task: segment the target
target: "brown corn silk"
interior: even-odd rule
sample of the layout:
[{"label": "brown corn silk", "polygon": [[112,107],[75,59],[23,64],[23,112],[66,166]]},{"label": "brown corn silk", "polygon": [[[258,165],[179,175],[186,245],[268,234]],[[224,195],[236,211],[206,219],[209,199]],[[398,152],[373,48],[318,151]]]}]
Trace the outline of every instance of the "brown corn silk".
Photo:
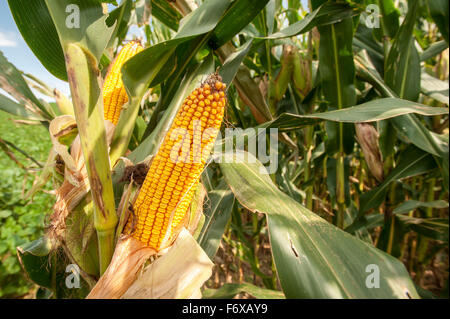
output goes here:
[{"label": "brown corn silk", "polygon": [[128,98],[122,79],[121,69],[124,63],[128,61],[132,57],[143,50],[142,46],[138,42],[132,41],[123,46],[112,65],[105,79],[103,87],[104,119],[109,121],[116,125],[118,121],[123,106],[128,100]]},{"label": "brown corn silk", "polygon": [[225,85],[217,74],[213,74],[198,88],[193,91],[184,101],[177,113],[170,128],[153,160],[133,207],[133,212],[127,224],[125,232],[146,245],[158,251],[168,246],[184,224],[185,217],[199,181],[200,176],[213,146],[223,120],[226,103]]}]

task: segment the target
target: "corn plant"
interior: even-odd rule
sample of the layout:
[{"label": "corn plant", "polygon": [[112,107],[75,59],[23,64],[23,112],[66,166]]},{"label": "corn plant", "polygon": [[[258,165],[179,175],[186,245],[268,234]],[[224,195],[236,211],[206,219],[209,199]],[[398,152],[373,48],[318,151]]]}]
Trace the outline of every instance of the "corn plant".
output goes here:
[{"label": "corn plant", "polygon": [[[44,237],[17,248],[18,257],[28,278],[38,285],[37,298],[221,298],[248,295],[259,298],[416,298],[448,295],[448,111],[448,1],[428,1],[222,0],[187,1],[143,0],[104,1],[90,0],[8,0],[10,10],[25,41],[45,68],[70,86],[69,97],[17,69],[0,54],[0,87],[12,96],[0,95],[0,109],[23,119],[23,124],[38,123],[47,128],[54,146],[26,198],[30,198],[51,180],[56,202],[47,219]],[[430,267],[442,274],[433,287],[427,286],[424,277]],[[37,98],[32,89],[42,92],[55,101],[53,105]]]}]

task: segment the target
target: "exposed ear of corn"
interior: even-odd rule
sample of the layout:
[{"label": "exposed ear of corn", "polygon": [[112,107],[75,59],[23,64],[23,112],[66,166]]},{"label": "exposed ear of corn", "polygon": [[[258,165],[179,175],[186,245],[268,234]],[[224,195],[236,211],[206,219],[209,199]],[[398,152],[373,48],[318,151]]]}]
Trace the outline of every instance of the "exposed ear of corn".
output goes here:
[{"label": "exposed ear of corn", "polygon": [[126,232],[146,245],[158,251],[168,246],[175,237],[182,226],[191,201],[199,181],[200,176],[218,133],[223,119],[226,102],[225,87],[219,75],[213,74],[200,87],[192,92],[184,101],[174,119],[173,123],[152,162],[142,187],[133,207],[134,213],[127,224]]},{"label": "exposed ear of corn", "polygon": [[122,48],[112,65],[105,79],[103,89],[104,119],[111,121],[114,125],[118,122],[121,110],[124,104],[128,101],[128,97],[122,81],[121,69],[124,63],[136,54],[143,50],[142,46],[138,42],[131,41]]}]

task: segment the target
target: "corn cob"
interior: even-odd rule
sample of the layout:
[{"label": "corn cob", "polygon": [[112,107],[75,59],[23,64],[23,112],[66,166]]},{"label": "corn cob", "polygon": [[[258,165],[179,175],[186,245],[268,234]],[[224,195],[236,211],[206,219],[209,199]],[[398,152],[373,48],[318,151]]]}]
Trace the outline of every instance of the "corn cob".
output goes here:
[{"label": "corn cob", "polygon": [[129,221],[126,229],[132,236],[148,246],[158,251],[166,246],[177,234],[183,223],[185,217],[199,181],[200,176],[218,133],[223,119],[226,102],[225,87],[219,75],[213,74],[204,83],[187,97],[178,111],[169,130],[151,164],[143,184],[133,207],[134,215],[135,222]]},{"label": "corn cob", "polygon": [[110,121],[116,125],[119,119],[120,113],[123,105],[128,101],[128,97],[122,81],[121,69],[124,63],[136,54],[143,50],[142,46],[138,42],[131,41],[122,48],[112,65],[105,79],[103,87],[104,119]]}]

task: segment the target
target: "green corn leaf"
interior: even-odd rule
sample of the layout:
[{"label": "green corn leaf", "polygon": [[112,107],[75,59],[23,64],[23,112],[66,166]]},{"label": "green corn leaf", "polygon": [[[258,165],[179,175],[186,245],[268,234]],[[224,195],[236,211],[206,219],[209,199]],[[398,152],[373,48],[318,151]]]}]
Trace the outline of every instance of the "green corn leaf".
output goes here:
[{"label": "green corn leaf", "polygon": [[0,94],[0,110],[1,110],[13,115],[18,116],[25,119],[36,120],[44,121],[44,119],[38,116],[33,114],[27,110],[23,104],[16,103],[16,102],[7,97],[2,94]]},{"label": "green corn leaf", "polygon": [[[36,107],[38,112],[42,112],[42,115],[48,120],[52,119],[55,115],[54,112],[38,99],[31,90],[24,78],[21,72],[12,64],[5,58],[2,51],[0,51],[0,87],[7,92],[17,100],[21,103],[28,104],[32,107]],[[35,117],[40,117],[40,114],[35,114]],[[7,108],[11,109],[10,107]]]},{"label": "green corn leaf", "polygon": [[413,33],[416,17],[418,4],[418,0],[408,2],[412,4],[408,11],[407,15],[394,39],[394,41],[386,59],[386,63],[384,79],[387,85],[401,98],[413,101],[417,101],[420,91],[420,76],[421,72],[419,55],[414,45]]},{"label": "green corn leaf", "polygon": [[[352,18],[347,18],[334,24],[318,27],[320,35],[319,60],[319,75],[321,86],[325,100],[330,104],[330,110],[335,108],[340,109],[355,105],[356,103],[356,93],[354,85],[355,77],[355,71],[353,58],[352,41],[353,27]],[[354,131],[353,126],[340,123],[331,123],[329,122],[325,124],[328,137],[326,145],[327,153],[331,155],[338,152],[352,153],[354,142]],[[313,1],[313,7],[320,3],[323,1]]]},{"label": "green corn leaf", "polygon": [[223,66],[218,73],[221,75],[222,79],[225,84],[230,85],[236,74],[243,60],[251,48],[252,40],[249,40],[243,45],[239,48],[233,53],[224,61]]},{"label": "green corn leaf", "polygon": [[206,203],[206,208],[204,211],[205,217],[205,221],[202,229],[200,235],[197,240],[200,245],[211,260],[213,260],[218,248],[226,226],[230,218],[233,205],[235,199],[227,184],[222,180],[220,184],[212,190],[208,192]]},{"label": "green corn leaf", "polygon": [[254,37],[258,39],[278,39],[295,36],[299,34],[307,32],[316,26],[325,25],[330,25],[351,17],[354,13],[353,9],[346,3],[328,2],[320,6],[316,6],[315,10],[299,21],[298,21],[282,30],[265,37]]},{"label": "green corn leaf", "polygon": [[380,0],[376,2],[380,4],[381,23],[383,28],[385,32],[391,39],[394,38],[398,31],[399,27],[399,20],[400,14],[398,10],[395,6],[394,0]]},{"label": "green corn leaf", "polygon": [[449,47],[448,43],[446,41],[442,40],[437,42],[433,43],[425,50],[423,52],[420,56],[420,61],[422,62],[434,57]]},{"label": "green corn leaf", "polygon": [[443,200],[439,200],[427,202],[423,202],[414,200],[408,200],[399,205],[393,210],[393,214],[401,214],[417,209],[418,207],[435,208],[439,209],[448,208],[449,204]]},{"label": "green corn leaf", "polygon": [[237,34],[255,18],[270,0],[237,0],[232,3],[226,11],[223,17],[215,29],[210,42],[213,49],[217,49],[230,40]]},{"label": "green corn leaf", "polygon": [[360,200],[360,207],[358,215],[352,224],[346,228],[346,231],[351,232],[357,231],[364,226],[365,220],[364,213],[371,209],[377,209],[384,200],[388,190],[389,185],[393,182],[401,179],[422,174],[436,168],[436,163],[431,155],[413,146],[410,146],[403,152],[399,161],[396,166],[379,186],[361,195]]},{"label": "green corn leaf", "polygon": [[407,114],[418,114],[428,116],[444,114],[448,114],[448,109],[443,107],[431,107],[418,103],[396,98],[385,98],[374,100],[355,106],[344,109],[306,115],[291,114],[287,113],[282,114],[276,119],[263,125],[266,127],[276,127],[283,131],[288,131],[295,130],[307,125],[316,123],[321,120],[349,123],[370,122],[378,121],[398,117]]},{"label": "green corn leaf", "polygon": [[48,71],[56,77],[67,82],[67,75],[65,67],[64,55],[55,26],[46,5],[45,1],[11,0],[7,0],[15,22],[22,36],[31,50]]},{"label": "green corn leaf", "polygon": [[[253,156],[239,152],[234,154],[225,154],[221,159],[220,168],[226,180],[239,202],[250,211],[263,213],[267,215],[272,254],[283,291],[286,298],[419,298],[414,285],[402,263],[389,255],[337,228],[307,209],[279,190],[273,183],[262,164],[254,158],[249,161],[243,161],[244,156]],[[380,289],[371,289],[366,286],[368,265],[376,265],[380,272]]]},{"label": "green corn leaf", "polygon": [[427,4],[429,9],[430,14],[440,31],[447,44],[449,43],[449,2],[446,0],[427,0]]},{"label": "green corn leaf", "polygon": [[449,105],[449,85],[448,81],[443,81],[436,78],[430,75],[424,71],[422,71],[421,78],[421,89],[422,93],[444,104]]},{"label": "green corn leaf", "polygon": [[160,21],[170,28],[175,31],[179,28],[179,21],[181,20],[182,16],[178,11],[171,7],[167,1],[163,0],[151,0],[152,15]]},{"label": "green corn leaf", "polygon": [[449,239],[449,220],[442,218],[421,218],[413,217],[405,215],[395,215],[396,222],[406,231],[413,231],[423,236],[436,240],[448,243]]}]

